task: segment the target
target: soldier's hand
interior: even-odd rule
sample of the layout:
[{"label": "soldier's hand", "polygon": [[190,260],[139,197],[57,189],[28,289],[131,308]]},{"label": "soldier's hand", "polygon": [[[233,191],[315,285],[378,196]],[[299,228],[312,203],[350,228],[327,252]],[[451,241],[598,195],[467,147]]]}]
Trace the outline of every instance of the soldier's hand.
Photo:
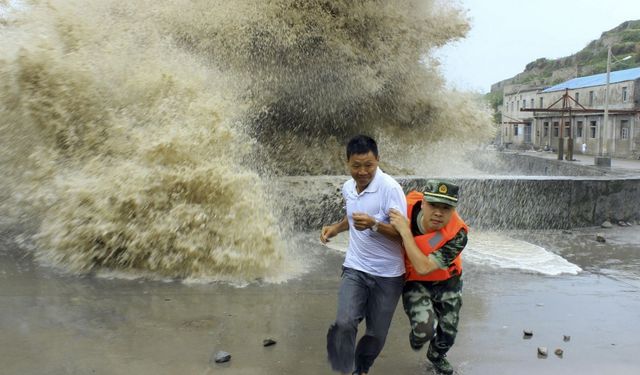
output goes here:
[{"label": "soldier's hand", "polygon": [[390,220],[390,224],[401,234],[406,231],[410,231],[410,224],[407,218],[399,211],[395,209],[390,209],[389,214]]}]

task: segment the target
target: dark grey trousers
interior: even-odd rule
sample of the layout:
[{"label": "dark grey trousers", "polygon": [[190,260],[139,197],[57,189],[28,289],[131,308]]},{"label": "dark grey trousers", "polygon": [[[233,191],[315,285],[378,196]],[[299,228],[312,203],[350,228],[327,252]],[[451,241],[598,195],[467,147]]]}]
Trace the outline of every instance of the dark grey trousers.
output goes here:
[{"label": "dark grey trousers", "polygon": [[[379,277],[349,268],[344,268],[338,296],[337,320],[329,329],[327,336],[327,346],[328,358],[333,370],[348,374],[353,370],[358,373],[362,372],[367,373],[372,364],[383,348],[392,318],[401,294],[404,283],[404,276],[392,277]],[[366,333],[355,346],[358,325],[364,318],[366,322]]]}]

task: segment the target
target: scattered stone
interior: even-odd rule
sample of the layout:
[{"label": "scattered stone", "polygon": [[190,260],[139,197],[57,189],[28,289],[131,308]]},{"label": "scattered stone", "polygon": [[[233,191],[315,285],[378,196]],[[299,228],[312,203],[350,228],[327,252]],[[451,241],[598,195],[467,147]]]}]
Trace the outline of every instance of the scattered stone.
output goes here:
[{"label": "scattered stone", "polygon": [[528,329],[524,329],[526,330],[523,330],[523,333],[524,337],[531,337],[533,335],[533,331]]},{"label": "scattered stone", "polygon": [[621,220],[619,221],[618,222],[618,226],[625,227],[627,226],[626,222],[625,222]]},{"label": "scattered stone", "polygon": [[563,335],[563,341],[567,342],[570,341],[571,337],[572,336],[567,335]]},{"label": "scattered stone", "polygon": [[626,226],[633,226],[634,225],[632,221],[628,221],[624,223],[626,223]]},{"label": "scattered stone", "polygon": [[544,303],[537,303],[536,306],[539,307],[543,307],[544,305]]},{"label": "scattered stone", "polygon": [[572,231],[567,230],[563,230],[562,233],[565,234],[572,234]]},{"label": "scattered stone", "polygon": [[612,228],[613,225],[612,224],[610,221],[607,220],[605,221],[601,224],[602,229],[603,228]]},{"label": "scattered stone", "polygon": [[603,234],[599,233],[597,234],[596,235],[596,241],[601,243],[605,243],[606,241],[606,239],[605,239]]},{"label": "scattered stone", "polygon": [[546,347],[538,347],[537,349],[538,355],[542,357],[546,357],[548,355],[548,351]]},{"label": "scattered stone", "polygon": [[231,354],[225,351],[218,351],[213,357],[214,362],[217,363],[221,363],[228,362],[231,358]]},{"label": "scattered stone", "polygon": [[278,342],[271,338],[268,338],[263,340],[263,346],[266,347],[274,345]]},{"label": "scattered stone", "polygon": [[563,356],[563,350],[559,348],[557,348],[554,352],[556,356],[561,357]]}]

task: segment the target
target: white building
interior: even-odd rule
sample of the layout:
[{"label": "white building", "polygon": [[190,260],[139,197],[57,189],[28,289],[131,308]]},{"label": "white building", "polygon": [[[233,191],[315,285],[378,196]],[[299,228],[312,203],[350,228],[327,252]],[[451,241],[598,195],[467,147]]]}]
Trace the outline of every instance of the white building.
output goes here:
[{"label": "white building", "polygon": [[608,107],[608,126],[604,126],[604,118],[606,73],[576,78],[545,89],[538,87],[515,85],[505,87],[502,110],[502,141],[507,147],[518,145],[526,147],[573,150],[573,153],[600,154],[600,146],[603,154],[622,158],[639,158],[640,151],[640,68],[610,72]]}]

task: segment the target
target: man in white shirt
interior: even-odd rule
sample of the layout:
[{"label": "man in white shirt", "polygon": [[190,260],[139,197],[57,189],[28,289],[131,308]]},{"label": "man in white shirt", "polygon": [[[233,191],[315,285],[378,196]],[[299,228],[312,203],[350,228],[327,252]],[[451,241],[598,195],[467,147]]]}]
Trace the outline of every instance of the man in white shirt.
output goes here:
[{"label": "man in white shirt", "polygon": [[[347,145],[347,162],[352,178],[343,185],[342,192],[346,205],[346,217],[339,222],[322,228],[321,240],[324,244],[340,232],[349,230],[349,244],[343,267],[342,279],[338,296],[337,318],[327,334],[328,357],[333,370],[343,373],[366,374],[383,347],[393,315],[403,288],[405,271],[402,248],[399,234],[389,222],[390,208],[406,213],[406,200],[403,190],[395,180],[378,168],[379,157],[376,141],[367,136],[360,135],[351,139]],[[356,343],[358,324],[366,318],[366,334]]]}]

